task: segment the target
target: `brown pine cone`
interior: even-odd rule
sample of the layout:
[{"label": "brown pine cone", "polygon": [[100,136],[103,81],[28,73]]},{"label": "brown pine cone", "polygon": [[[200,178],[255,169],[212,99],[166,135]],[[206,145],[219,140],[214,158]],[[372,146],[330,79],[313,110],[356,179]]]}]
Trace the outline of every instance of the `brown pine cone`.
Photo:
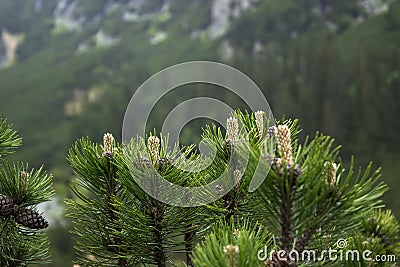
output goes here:
[{"label": "brown pine cone", "polygon": [[0,217],[6,218],[13,214],[14,210],[14,205],[12,201],[7,196],[0,194]]},{"label": "brown pine cone", "polygon": [[14,216],[16,222],[26,227],[28,227],[32,229],[43,229],[48,227],[48,222],[40,215],[36,212],[30,209],[26,208],[20,208],[16,213]]}]

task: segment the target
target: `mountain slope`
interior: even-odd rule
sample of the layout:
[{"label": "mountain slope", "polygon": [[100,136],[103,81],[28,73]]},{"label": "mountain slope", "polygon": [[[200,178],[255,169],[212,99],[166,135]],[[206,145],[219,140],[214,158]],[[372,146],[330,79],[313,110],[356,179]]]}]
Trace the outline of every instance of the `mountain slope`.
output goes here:
[{"label": "mountain slope", "polygon": [[[163,68],[177,63],[192,60],[209,60],[224,61],[239,68],[255,80],[267,96],[278,118],[284,114],[302,119],[309,132],[319,129],[336,136],[340,142],[349,142],[353,152],[360,151],[368,157],[378,145],[384,148],[391,143],[400,143],[396,133],[400,126],[390,115],[399,111],[399,103],[389,100],[398,99],[398,70],[399,55],[396,47],[399,9],[398,1],[375,1],[373,6],[367,1],[294,1],[208,0],[204,1],[162,0],[145,1],[141,0],[120,1],[114,0],[85,1],[79,0],[1,0],[0,5],[0,29],[14,36],[18,41],[14,63],[6,62],[0,73],[0,112],[20,130],[25,142],[23,159],[38,165],[44,162],[56,172],[58,179],[69,179],[64,159],[67,149],[76,138],[86,134],[99,139],[104,131],[111,131],[119,135],[124,110],[135,89],[146,79]],[[388,133],[389,140],[380,140],[379,132],[384,122],[394,125]],[[376,140],[371,149],[363,145],[371,136]],[[369,123],[374,116],[368,110],[374,100],[373,112],[380,114]],[[376,70],[376,62],[380,62],[381,70]],[[3,45],[0,51],[7,52]],[[226,101],[229,96],[220,96]]]}]

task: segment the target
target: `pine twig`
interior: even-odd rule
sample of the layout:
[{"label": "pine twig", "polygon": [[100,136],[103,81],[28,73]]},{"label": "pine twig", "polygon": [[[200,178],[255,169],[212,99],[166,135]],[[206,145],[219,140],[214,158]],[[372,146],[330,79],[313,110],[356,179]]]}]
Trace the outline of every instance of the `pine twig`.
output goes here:
[{"label": "pine twig", "polygon": [[[280,210],[281,217],[280,222],[281,226],[280,247],[283,251],[285,249],[287,256],[292,249],[292,245],[294,241],[294,223],[293,225],[294,203],[296,190],[297,180],[301,173],[300,167],[298,165],[288,164],[286,166],[286,171],[283,171],[283,167],[281,165],[281,173],[284,179],[283,184],[284,189],[282,193],[281,203]],[[285,264],[289,264],[286,266],[297,266],[296,261],[289,261]],[[285,190],[289,187],[289,191]]]},{"label": "pine twig", "polygon": [[[117,169],[113,170],[111,161],[113,156],[111,151],[106,151],[104,155],[107,160],[107,167],[106,174],[108,178],[107,199],[107,209],[109,217],[110,222],[113,223],[117,221],[118,219],[116,215],[116,207],[112,205],[113,199],[117,194],[117,188],[118,186],[116,177]],[[118,237],[116,237],[113,242],[113,246],[107,246],[107,249],[115,253],[119,256],[123,251],[121,247],[123,241]],[[118,266],[123,267],[127,266],[127,260],[123,258],[118,258]],[[117,229],[118,232],[122,229]]]},{"label": "pine twig", "polygon": [[[294,209],[293,205],[295,197],[295,189],[297,181],[297,176],[295,173],[290,180],[290,174],[285,174],[283,187],[285,188],[282,193],[282,197],[280,209],[281,219],[281,231],[280,246],[282,250],[290,251],[293,243],[294,237],[294,228],[292,218],[293,220],[293,209]],[[288,165],[287,168],[290,173],[291,166]],[[289,186],[289,193],[285,190]]]},{"label": "pine twig", "polygon": [[195,234],[191,229],[193,225],[194,224],[190,224],[187,228],[188,230],[184,235],[185,248],[186,254],[186,266],[191,267],[193,267],[192,258],[193,249],[193,245]]},{"label": "pine twig", "polygon": [[152,209],[148,211],[151,219],[153,230],[154,241],[155,245],[153,251],[154,259],[158,267],[165,267],[166,265],[166,257],[165,253],[163,249],[164,238],[163,237],[163,232],[162,221],[164,217],[164,210],[163,206],[164,204],[155,199],[152,199]]}]

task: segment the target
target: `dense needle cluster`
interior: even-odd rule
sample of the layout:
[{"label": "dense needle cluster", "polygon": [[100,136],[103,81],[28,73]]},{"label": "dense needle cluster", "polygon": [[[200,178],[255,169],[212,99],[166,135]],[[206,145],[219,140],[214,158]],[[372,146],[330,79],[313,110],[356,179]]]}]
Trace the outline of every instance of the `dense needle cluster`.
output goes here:
[{"label": "dense needle cluster", "polygon": [[[355,175],[351,172],[346,172],[340,164],[336,164],[339,150],[332,146],[333,138],[318,133],[311,141],[299,142],[297,121],[274,122],[269,120],[264,111],[258,111],[252,114],[238,112],[226,119],[226,135],[215,126],[205,128],[202,137],[215,154],[212,162],[199,172],[180,169],[181,164],[190,164],[188,170],[204,167],[197,152],[189,148],[169,148],[165,139],[150,134],[147,138],[134,139],[127,143],[123,155],[114,153],[120,146],[108,133],[104,137],[103,151],[99,151],[97,144],[85,139],[79,140],[70,152],[69,159],[79,180],[76,188],[84,187],[89,192],[87,196],[76,190],[79,201],[69,200],[68,204],[71,211],[79,255],[76,263],[86,266],[128,266],[147,265],[164,267],[178,259],[185,257],[185,266],[194,267],[301,266],[305,263],[320,267],[326,263],[309,258],[305,260],[297,256],[285,259],[293,249],[301,253],[324,242],[328,247],[340,238],[353,238],[355,248],[374,249],[380,246],[379,254],[394,254],[398,246],[398,224],[390,214],[369,220],[370,215],[379,206],[379,198],[386,188],[378,182],[379,172],[370,173],[370,166],[362,173]],[[166,187],[159,181],[157,173],[170,183],[192,188],[209,184],[213,186],[201,192],[206,196],[217,193],[219,197],[216,201],[200,207],[177,207],[161,202],[158,197],[165,193]],[[264,167],[269,167],[262,182],[253,192],[248,191],[254,179]],[[1,206],[3,214],[12,214],[13,205],[4,199]],[[169,198],[177,196],[187,198],[185,194],[176,190],[166,192]],[[227,180],[212,184],[220,175],[224,175]],[[148,195],[138,183],[142,183],[153,193]],[[364,244],[374,236],[374,244]],[[279,250],[285,252],[279,255],[273,252]],[[107,161],[98,156],[102,152]],[[365,228],[360,222],[370,225]],[[100,199],[91,196],[105,196]],[[347,233],[341,229],[351,229]],[[95,255],[92,260],[87,255]]]}]

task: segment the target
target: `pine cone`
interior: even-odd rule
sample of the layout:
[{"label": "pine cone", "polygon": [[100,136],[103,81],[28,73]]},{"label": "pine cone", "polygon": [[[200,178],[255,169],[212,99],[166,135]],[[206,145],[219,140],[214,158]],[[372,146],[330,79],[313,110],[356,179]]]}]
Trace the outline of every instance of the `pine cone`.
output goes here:
[{"label": "pine cone", "polygon": [[6,218],[13,214],[14,212],[14,205],[12,201],[7,196],[0,194],[0,216],[4,218]]},{"label": "pine cone", "polygon": [[32,229],[43,229],[48,227],[48,222],[40,215],[36,212],[30,209],[24,208],[20,208],[14,216],[16,222],[26,227],[28,227]]}]

